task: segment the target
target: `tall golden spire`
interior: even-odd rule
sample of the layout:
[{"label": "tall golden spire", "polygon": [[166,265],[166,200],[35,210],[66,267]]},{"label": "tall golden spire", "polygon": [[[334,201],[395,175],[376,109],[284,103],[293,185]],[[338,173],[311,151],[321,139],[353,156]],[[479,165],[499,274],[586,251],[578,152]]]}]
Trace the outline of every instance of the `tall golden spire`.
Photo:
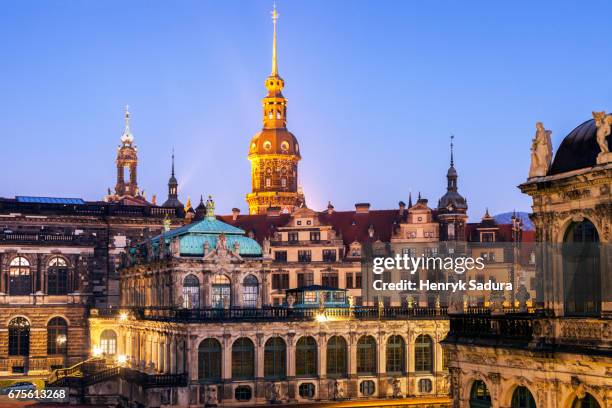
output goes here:
[{"label": "tall golden spire", "polygon": [[271,76],[276,77],[278,76],[277,50],[277,22],[279,15],[276,9],[276,6],[274,2],[273,12],[271,12],[273,23],[273,36],[272,59],[272,67]]}]

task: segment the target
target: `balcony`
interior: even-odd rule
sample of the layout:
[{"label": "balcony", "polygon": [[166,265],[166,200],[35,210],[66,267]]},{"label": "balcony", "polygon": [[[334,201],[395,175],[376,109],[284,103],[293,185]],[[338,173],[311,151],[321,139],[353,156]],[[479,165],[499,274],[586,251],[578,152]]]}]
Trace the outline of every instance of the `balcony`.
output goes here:
[{"label": "balcony", "polygon": [[17,232],[7,232],[5,233],[0,233],[0,243],[9,244],[23,244],[46,245],[54,245],[67,244],[72,246],[75,245],[85,245],[90,246],[95,245],[95,240],[93,237],[87,236],[56,234],[23,233]]},{"label": "balcony", "polygon": [[[386,307],[370,306],[359,307],[315,308],[291,308],[279,306],[260,308],[196,309],[182,309],[155,307],[135,308],[130,309],[138,319],[145,320],[191,323],[242,322],[275,321],[319,321],[323,316],[325,320],[394,320],[417,319],[447,319],[447,308],[443,307],[437,308],[393,306]],[[116,317],[114,313],[108,314],[100,310],[97,317]]]}]

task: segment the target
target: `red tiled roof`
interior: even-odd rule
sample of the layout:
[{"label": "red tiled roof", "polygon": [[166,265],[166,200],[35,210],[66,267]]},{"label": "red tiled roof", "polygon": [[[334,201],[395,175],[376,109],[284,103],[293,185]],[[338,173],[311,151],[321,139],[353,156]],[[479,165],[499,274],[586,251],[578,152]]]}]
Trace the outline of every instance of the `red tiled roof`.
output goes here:
[{"label": "red tiled roof", "polygon": [[[330,213],[324,211],[316,213],[321,224],[333,226],[336,231],[342,234],[344,244],[348,245],[355,241],[363,243],[379,240],[386,242],[390,242],[394,230],[401,221],[405,221],[408,214],[407,209],[401,217],[398,209],[391,210],[371,210],[361,213],[354,211],[334,211]],[[287,225],[290,220],[290,214],[283,214],[272,216],[265,214],[258,214],[254,215],[240,215],[234,220],[232,215],[216,216],[219,220],[244,230],[248,233],[253,233],[255,239],[260,243],[266,238],[270,238],[278,228]],[[512,242],[512,224],[497,224],[499,242]],[[475,241],[479,239],[477,232],[480,223],[468,223],[466,227],[466,234],[468,241]],[[522,242],[532,242],[536,239],[533,231],[522,231]],[[373,238],[369,236],[369,227],[373,226],[374,231]],[[434,221],[436,218],[436,211],[433,211]]]},{"label": "red tiled roof", "polygon": [[[399,210],[373,210],[366,213],[358,213],[354,211],[335,211],[330,214],[326,211],[317,213],[320,222],[324,225],[332,225],[334,229],[342,234],[343,242],[347,245],[355,241],[364,242],[380,240],[384,242],[390,242],[393,230],[399,222],[401,218],[405,219],[408,211],[404,211],[404,216],[400,217]],[[220,220],[249,232],[253,232],[257,241],[262,242],[264,238],[271,237],[278,227],[286,225],[290,219],[290,215],[284,214],[277,216],[269,216],[265,214],[240,215],[234,220],[232,215],[218,216]],[[374,227],[374,233],[372,238],[368,235],[370,226]]]},{"label": "red tiled roof", "polygon": [[[474,242],[480,240],[477,228],[489,228],[494,227],[498,228],[497,233],[497,242],[513,242],[512,233],[512,224],[496,224],[493,226],[489,224],[485,225],[481,223],[468,223],[466,227],[466,236],[468,241]],[[531,242],[535,241],[535,231],[527,230],[523,230],[521,234],[521,242]]]}]

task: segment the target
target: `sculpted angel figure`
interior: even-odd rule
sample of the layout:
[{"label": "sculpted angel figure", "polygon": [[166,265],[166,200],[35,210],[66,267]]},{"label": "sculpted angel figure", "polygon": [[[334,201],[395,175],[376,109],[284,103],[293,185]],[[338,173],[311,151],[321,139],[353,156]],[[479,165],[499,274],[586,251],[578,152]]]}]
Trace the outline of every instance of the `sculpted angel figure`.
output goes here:
[{"label": "sculpted angel figure", "polygon": [[552,154],[551,131],[545,129],[542,122],[536,122],[536,133],[532,141],[531,156],[531,165],[529,175],[529,177],[534,177],[545,176],[550,166],[552,158]]},{"label": "sculpted angel figure", "polygon": [[605,111],[601,112],[592,112],[593,117],[597,128],[596,139],[597,142],[601,151],[600,153],[608,153],[609,151],[607,139],[611,132],[612,120],[612,115],[606,115]]}]

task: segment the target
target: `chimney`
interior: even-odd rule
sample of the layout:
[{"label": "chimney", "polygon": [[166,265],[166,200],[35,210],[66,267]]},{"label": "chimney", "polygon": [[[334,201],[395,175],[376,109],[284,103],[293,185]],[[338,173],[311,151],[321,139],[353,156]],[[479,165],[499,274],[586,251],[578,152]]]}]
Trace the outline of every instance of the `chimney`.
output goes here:
[{"label": "chimney", "polygon": [[281,208],[279,207],[268,207],[267,210],[267,216],[270,217],[276,217],[280,216],[281,212]]},{"label": "chimney", "polygon": [[357,214],[365,214],[369,213],[370,203],[356,203],[355,206],[355,210]]},{"label": "chimney", "polygon": [[235,221],[236,221],[240,213],[240,209],[238,208],[232,208],[232,220]]},{"label": "chimney", "polygon": [[334,211],[334,207],[331,202],[330,200],[328,203],[327,210],[327,212],[330,216]]},{"label": "chimney", "polygon": [[400,201],[399,204],[399,215],[402,216],[403,216],[404,212],[405,212],[406,204],[402,201]]}]

